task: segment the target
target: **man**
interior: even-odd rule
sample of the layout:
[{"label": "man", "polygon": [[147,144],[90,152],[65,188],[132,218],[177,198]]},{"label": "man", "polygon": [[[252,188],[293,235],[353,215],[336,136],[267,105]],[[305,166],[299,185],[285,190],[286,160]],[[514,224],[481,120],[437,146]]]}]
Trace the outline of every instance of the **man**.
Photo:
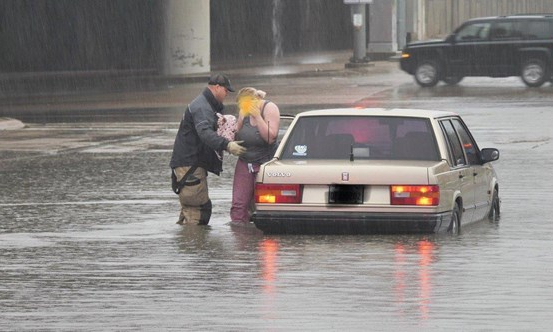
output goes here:
[{"label": "man", "polygon": [[[223,101],[229,92],[234,92],[229,79],[224,74],[215,74],[210,77],[207,86],[202,93],[195,98],[188,106],[184,113],[175,139],[170,166],[173,172],[174,189],[177,194],[178,192],[181,210],[177,224],[194,223],[204,225],[208,224],[211,216],[212,206],[208,193],[207,180],[207,171],[219,175],[222,170],[222,161],[218,156],[216,151],[226,150],[230,153],[237,156],[245,152],[245,148],[240,146],[240,142],[230,141],[217,135],[217,113],[223,113],[224,106]],[[180,187],[175,183],[180,181]],[[175,189],[176,185],[180,189]]]}]

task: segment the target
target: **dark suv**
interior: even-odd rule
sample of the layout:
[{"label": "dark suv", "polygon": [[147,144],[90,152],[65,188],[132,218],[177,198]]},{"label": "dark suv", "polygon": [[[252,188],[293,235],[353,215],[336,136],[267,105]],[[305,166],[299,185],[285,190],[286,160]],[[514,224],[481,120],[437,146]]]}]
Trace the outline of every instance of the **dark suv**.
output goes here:
[{"label": "dark suv", "polygon": [[400,63],[400,68],[415,77],[416,82],[423,87],[431,87],[436,85],[440,80],[451,85],[458,83],[464,76],[482,76],[497,77],[520,76],[526,85],[532,87],[538,87],[548,80],[552,80],[553,64],[553,14],[549,15],[520,15],[478,18],[469,20],[463,24],[444,40],[409,43],[402,52]]}]

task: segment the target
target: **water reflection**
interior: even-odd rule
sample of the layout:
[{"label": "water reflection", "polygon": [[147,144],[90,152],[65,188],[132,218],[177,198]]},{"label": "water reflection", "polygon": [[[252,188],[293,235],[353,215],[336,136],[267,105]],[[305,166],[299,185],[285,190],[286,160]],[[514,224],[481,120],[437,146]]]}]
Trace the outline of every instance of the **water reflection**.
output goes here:
[{"label": "water reflection", "polygon": [[422,321],[429,319],[429,308],[431,304],[433,283],[432,276],[432,266],[436,249],[436,244],[428,240],[420,240],[414,245],[410,245],[403,243],[397,243],[394,249],[395,253],[394,260],[394,277],[395,285],[394,290],[396,303],[401,315],[405,314],[404,308],[410,309],[409,302],[418,307],[419,317]]},{"label": "water reflection", "polygon": [[263,266],[262,271],[262,275],[264,283],[263,286],[264,293],[267,295],[274,296],[276,287],[275,288],[275,284],[277,269],[277,263],[279,245],[278,242],[272,239],[265,239],[261,241],[260,246],[261,253]]},{"label": "water reflection", "polygon": [[278,242],[272,239],[263,239],[260,243],[260,251],[262,266],[262,272],[263,286],[262,286],[264,297],[262,318],[266,320],[273,320],[278,316],[276,302],[277,293],[276,280],[278,261],[278,254],[279,246]]},{"label": "water reflection", "polygon": [[[341,293],[333,294],[333,289],[328,289],[323,292],[330,292],[330,303],[348,298],[359,308],[372,308],[372,302],[388,303],[403,320],[417,320],[421,325],[430,318],[434,286],[433,271],[439,246],[436,238],[420,238],[407,236],[401,238],[381,236],[333,236],[325,237],[309,236],[292,238],[287,237],[263,238],[259,241],[259,248],[264,299],[267,309],[278,307],[276,299],[290,290],[279,288],[279,281],[286,280],[288,287],[298,287],[296,291],[307,296],[311,288],[316,290],[314,294],[319,294],[327,282],[333,279],[333,284],[339,280]],[[327,311],[329,303],[320,302],[312,305],[312,310]],[[303,248],[304,243],[306,252],[291,250],[288,246],[292,243]],[[328,275],[310,275],[311,270],[324,269]],[[344,293],[354,290],[349,296]],[[309,252],[313,253],[316,257],[310,257]],[[377,249],[381,252],[375,256]]]},{"label": "water reflection", "polygon": [[420,256],[419,265],[420,301],[420,306],[421,318],[425,320],[428,319],[429,306],[431,297],[432,284],[431,273],[430,274],[431,268],[432,258],[434,246],[431,242],[425,241],[420,241],[418,248],[418,252]]}]

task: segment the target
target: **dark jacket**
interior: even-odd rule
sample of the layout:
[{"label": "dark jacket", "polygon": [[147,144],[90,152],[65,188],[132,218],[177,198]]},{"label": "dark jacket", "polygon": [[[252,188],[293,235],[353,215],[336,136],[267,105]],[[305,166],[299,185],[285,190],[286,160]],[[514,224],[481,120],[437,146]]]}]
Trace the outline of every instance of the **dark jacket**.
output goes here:
[{"label": "dark jacket", "polygon": [[202,93],[191,102],[185,111],[176,136],[174,144],[172,157],[170,163],[171,168],[186,166],[197,166],[203,168],[212,173],[219,175],[222,170],[222,162],[214,151],[226,150],[229,141],[217,134],[217,117],[216,113],[223,113],[224,105],[216,100],[210,90],[206,88]]}]

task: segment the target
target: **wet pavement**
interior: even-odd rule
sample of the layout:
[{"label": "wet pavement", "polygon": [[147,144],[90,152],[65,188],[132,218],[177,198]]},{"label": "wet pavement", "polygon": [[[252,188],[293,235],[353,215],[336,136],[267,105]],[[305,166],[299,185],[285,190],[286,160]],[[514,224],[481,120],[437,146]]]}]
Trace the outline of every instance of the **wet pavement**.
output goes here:
[{"label": "wet pavement", "polygon": [[[21,118],[35,122],[47,121],[61,117],[72,120],[85,111],[88,115],[96,113],[95,121],[108,116],[117,117],[121,111],[134,112],[141,110],[164,110],[185,105],[197,95],[205,85],[209,75],[198,75],[183,77],[161,77],[148,75],[104,76],[97,77],[97,73],[84,73],[76,78],[64,75],[38,74],[37,80],[10,78],[4,78],[0,92],[0,116]],[[296,58],[292,57],[283,59],[275,64],[271,61],[256,63],[255,67],[242,68],[234,67],[230,64],[213,68],[227,74],[231,80],[234,87],[254,86],[267,92],[267,97],[278,101],[280,108],[285,111],[298,110],[302,105],[315,107],[322,106],[347,104],[393,85],[399,79],[409,79],[397,70],[397,63],[393,61],[378,61],[364,68],[345,69],[345,65],[352,54],[341,52],[318,55],[306,55]],[[230,112],[235,111],[232,93],[227,102]],[[132,113],[134,122],[144,114]],[[332,91],[332,93],[321,93],[321,91]]]},{"label": "wet pavement", "polygon": [[209,226],[175,225],[179,204],[170,187],[168,162],[181,111],[177,104],[198,93],[204,83],[193,82],[148,92],[86,93],[76,96],[57,95],[49,105],[36,101],[45,96],[31,96],[32,102],[2,109],[2,116],[22,115],[27,128],[0,132],[0,330],[76,331],[135,330],[246,331],[317,330],[385,331],[454,330],[485,331],[549,331],[553,323],[553,289],[551,275],[553,267],[553,226],[551,216],[553,178],[549,171],[552,152],[551,85],[536,89],[525,88],[519,79],[467,79],[458,87],[439,86],[434,89],[419,89],[411,78],[398,71],[396,63],[382,62],[357,74],[344,70],[288,75],[237,75],[232,83],[264,88],[285,113],[326,105],[359,105],[379,107],[429,108],[455,111],[461,114],[481,147],[499,147],[502,156],[495,166],[499,174],[502,216],[499,222],[484,221],[465,227],[459,236],[409,235],[367,236],[266,236],[252,227],[231,227],[228,223],[234,157],[226,156],[224,174],[208,178],[215,213]]}]

